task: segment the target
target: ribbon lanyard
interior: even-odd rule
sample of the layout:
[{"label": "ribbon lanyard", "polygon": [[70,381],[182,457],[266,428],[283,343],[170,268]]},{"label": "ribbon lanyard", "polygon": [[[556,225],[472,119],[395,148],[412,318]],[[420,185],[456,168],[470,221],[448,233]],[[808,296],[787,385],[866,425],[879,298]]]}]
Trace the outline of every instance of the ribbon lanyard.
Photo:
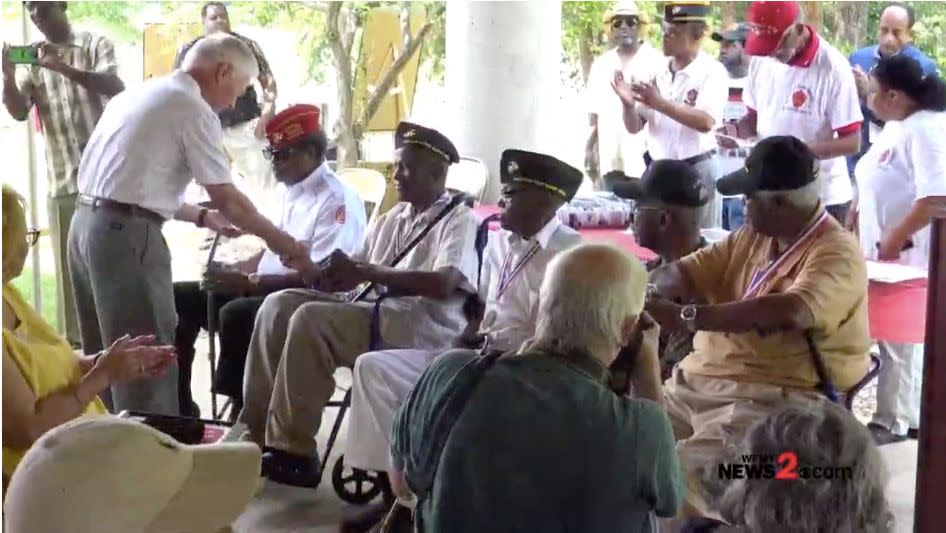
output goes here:
[{"label": "ribbon lanyard", "polygon": [[512,261],[512,251],[507,252],[500,275],[499,285],[497,291],[497,300],[500,300],[507,290],[516,276],[521,272],[528,261],[539,251],[540,247],[538,243],[534,243],[520,259],[513,269],[509,271]]},{"label": "ribbon lanyard", "polygon": [[756,269],[751,277],[749,285],[741,299],[744,300],[755,297],[764,283],[772,278],[782,264],[799,248],[814,236],[816,232],[823,224],[829,216],[827,211],[823,211],[820,215],[784,253],[774,261],[766,268],[762,269]]}]

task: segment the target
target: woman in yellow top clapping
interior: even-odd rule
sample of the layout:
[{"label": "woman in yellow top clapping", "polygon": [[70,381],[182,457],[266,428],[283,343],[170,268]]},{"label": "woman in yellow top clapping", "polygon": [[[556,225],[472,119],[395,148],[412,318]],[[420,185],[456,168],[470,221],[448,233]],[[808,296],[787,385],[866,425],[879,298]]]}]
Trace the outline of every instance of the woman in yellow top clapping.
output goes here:
[{"label": "woman in yellow top clapping", "polygon": [[38,240],[38,231],[27,229],[23,198],[5,183],[2,188],[2,284],[3,309],[2,316],[2,429],[3,487],[7,484],[17,465],[31,445],[48,430],[77,417],[88,414],[103,414],[107,411],[97,396],[113,384],[163,374],[175,357],[172,346],[152,346],[153,337],[146,336],[134,338],[124,337],[102,352],[89,356],[78,356],[70,346],[24,299],[10,283],[21,273],[30,248]]}]

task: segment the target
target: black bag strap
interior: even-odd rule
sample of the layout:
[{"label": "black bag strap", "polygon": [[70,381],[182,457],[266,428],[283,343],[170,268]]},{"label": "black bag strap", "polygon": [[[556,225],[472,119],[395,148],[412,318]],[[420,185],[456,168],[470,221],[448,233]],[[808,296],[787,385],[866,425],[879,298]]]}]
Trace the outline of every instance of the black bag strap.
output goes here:
[{"label": "black bag strap", "polygon": [[[453,196],[448,204],[427,225],[415,238],[411,240],[407,246],[397,254],[393,260],[387,266],[391,268],[395,267],[426,237],[429,232],[455,208],[465,201],[466,196],[463,192]],[[351,301],[352,303],[364,300],[375,288],[377,284],[371,283],[355,296]]]},{"label": "black bag strap", "polygon": [[837,403],[841,403],[841,399],[837,389],[827,369],[824,359],[817,346],[810,331],[804,333],[809,350],[812,362],[819,380],[819,382],[817,386],[824,395],[833,402]]},{"label": "black bag strap", "polygon": [[470,361],[465,366],[472,369],[472,378],[445,400],[432,425],[430,433],[434,439],[428,451],[428,456],[424,462],[433,466],[429,473],[429,478],[421,479],[412,478],[409,484],[412,491],[417,497],[418,502],[423,501],[430,493],[443,450],[457,421],[464,410],[473,393],[486,374],[504,352],[498,351],[490,351],[484,348],[478,357]]}]

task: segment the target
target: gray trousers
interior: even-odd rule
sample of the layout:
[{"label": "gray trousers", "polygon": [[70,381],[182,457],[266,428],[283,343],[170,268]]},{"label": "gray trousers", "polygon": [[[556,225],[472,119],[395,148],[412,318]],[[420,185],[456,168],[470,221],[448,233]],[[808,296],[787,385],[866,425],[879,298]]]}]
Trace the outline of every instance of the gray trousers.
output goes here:
[{"label": "gray trousers", "polygon": [[[155,334],[158,344],[173,345],[177,318],[175,309],[170,254],[159,223],[144,218],[128,216],[79,204],[73,219],[68,239],[68,261],[78,314],[83,351],[90,355],[110,345],[124,334],[136,335]],[[173,415],[179,415],[177,388],[178,369],[175,363],[163,377],[143,380],[112,386],[111,397],[113,411],[134,410]]]},{"label": "gray trousers", "polygon": [[81,342],[72,287],[68,269],[68,263],[67,256],[69,227],[75,211],[77,195],[73,194],[59,197],[52,197],[48,199],[47,206],[50,238],[55,261],[55,267],[57,290],[57,324],[59,331],[64,333],[68,341],[73,344]]},{"label": "gray trousers", "polygon": [[695,164],[693,168],[697,171],[710,194],[710,200],[704,208],[701,224],[701,228],[705,229],[722,227],[722,197],[716,190],[715,182],[722,174],[720,163],[718,154]]}]

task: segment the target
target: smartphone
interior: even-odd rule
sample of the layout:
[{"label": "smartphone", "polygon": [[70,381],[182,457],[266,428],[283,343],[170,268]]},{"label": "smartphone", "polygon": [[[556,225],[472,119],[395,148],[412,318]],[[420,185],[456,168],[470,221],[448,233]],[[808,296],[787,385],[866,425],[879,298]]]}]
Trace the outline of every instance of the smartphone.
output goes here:
[{"label": "smartphone", "polygon": [[32,46],[9,46],[8,51],[9,57],[12,63],[26,65],[34,65],[38,63],[38,50]]}]

